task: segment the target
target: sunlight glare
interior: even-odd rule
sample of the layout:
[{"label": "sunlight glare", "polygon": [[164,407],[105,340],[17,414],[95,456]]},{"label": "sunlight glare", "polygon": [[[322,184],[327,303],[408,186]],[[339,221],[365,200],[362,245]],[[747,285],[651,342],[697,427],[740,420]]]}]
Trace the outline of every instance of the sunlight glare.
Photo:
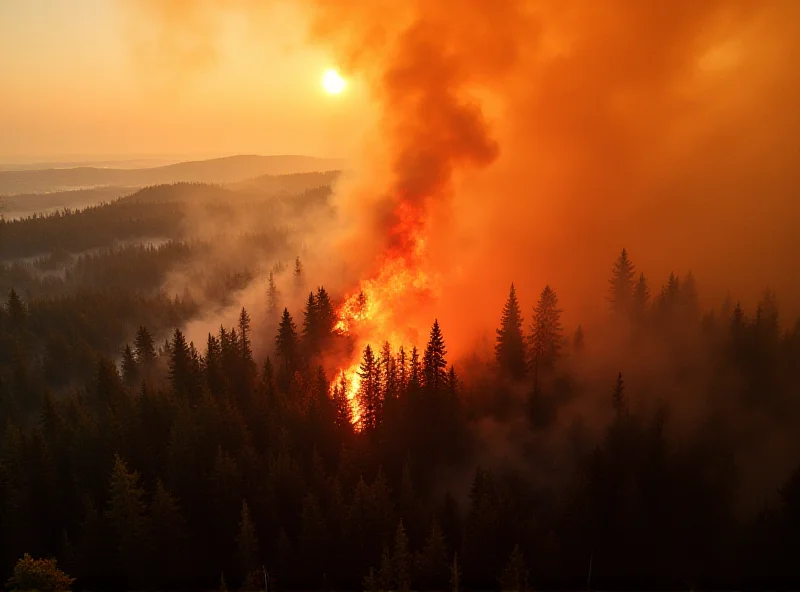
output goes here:
[{"label": "sunlight glare", "polygon": [[346,86],[346,82],[335,69],[327,69],[324,73],[322,79],[322,84],[323,88],[328,94],[332,94],[334,95],[342,93]]}]

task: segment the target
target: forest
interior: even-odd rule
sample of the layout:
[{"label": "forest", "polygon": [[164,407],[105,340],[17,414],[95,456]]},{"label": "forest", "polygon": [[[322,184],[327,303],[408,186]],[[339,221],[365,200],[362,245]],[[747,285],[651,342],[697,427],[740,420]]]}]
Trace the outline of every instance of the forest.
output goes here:
[{"label": "forest", "polygon": [[[778,296],[767,290],[755,309],[746,310],[733,299],[704,309],[695,276],[671,274],[662,286],[652,285],[625,249],[609,265],[609,281],[593,297],[607,300],[607,318],[592,330],[564,327],[556,286],[545,285],[539,294],[518,294],[511,282],[506,303],[499,302],[491,356],[451,360],[446,329],[431,317],[429,334],[419,349],[386,342],[361,350],[356,405],[348,400],[348,386],[324,370],[329,352],[352,351],[354,341],[336,329],[338,298],[305,271],[293,221],[328,212],[331,187],[315,177],[279,195],[255,187],[182,184],[155,186],[98,206],[0,222],[0,285],[6,298],[0,316],[0,573],[9,575],[22,555],[54,558],[80,589],[150,590],[229,589],[351,589],[376,590],[783,587],[800,581],[800,323],[779,316]],[[216,327],[198,344],[186,338],[186,323],[232,305],[239,311],[236,324]],[[778,487],[763,492],[754,465],[784,466]],[[189,223],[199,217],[242,228],[234,237]],[[259,310],[239,306],[240,291],[257,286]],[[793,449],[776,451],[765,443],[766,435],[784,435]],[[181,269],[182,290],[166,281]],[[259,221],[252,229],[238,223],[244,218]]]}]

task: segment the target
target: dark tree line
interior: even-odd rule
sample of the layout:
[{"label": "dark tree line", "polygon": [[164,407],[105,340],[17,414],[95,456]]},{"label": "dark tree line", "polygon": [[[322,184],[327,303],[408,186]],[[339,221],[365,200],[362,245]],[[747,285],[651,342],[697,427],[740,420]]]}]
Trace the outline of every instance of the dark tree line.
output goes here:
[{"label": "dark tree line", "polygon": [[[587,379],[581,365],[611,337],[579,328],[567,339],[555,290],[545,286],[526,318],[513,285],[497,331],[494,364],[484,372],[450,363],[444,329],[435,320],[422,350],[378,343],[361,351],[357,387],[324,371],[326,355],[353,346],[335,327],[335,304],[322,286],[309,294],[303,311],[278,313],[281,299],[273,280],[263,303],[271,328],[255,326],[243,308],[234,327],[221,327],[201,344],[188,343],[176,316],[170,338],[159,344],[163,323],[142,323],[129,344],[105,320],[114,316],[113,308],[74,326],[67,345],[52,361],[67,360],[78,338],[92,343],[105,337],[121,351],[119,364],[96,352],[88,375],[56,396],[37,357],[44,329],[67,324],[43,303],[11,293],[0,315],[0,530],[0,562],[8,574],[24,552],[36,557],[55,556],[80,587],[126,589],[257,588],[266,575],[274,589],[512,589],[585,586],[598,587],[754,586],[797,583],[800,540],[800,461],[756,516],[736,510],[743,481],[739,463],[742,449],[752,446],[729,416],[733,409],[776,419],[795,429],[800,423],[800,325],[782,332],[774,296],[768,293],[750,317],[736,304],[708,314],[700,310],[694,278],[671,276],[655,297],[624,251],[612,270],[608,331],[622,334],[627,345],[605,380]],[[636,353],[653,340],[663,343],[671,374],[690,380],[702,368],[709,412],[695,429],[676,430],[669,399],[649,408],[638,404]],[[515,462],[505,462],[487,450],[503,438],[485,426],[507,426]],[[252,335],[276,327],[269,355],[254,357]],[[578,402],[599,400],[598,417],[565,416]],[[120,293],[108,303],[129,306]],[[727,384],[724,403],[717,400],[720,386]],[[703,357],[685,355],[702,348]]]}]

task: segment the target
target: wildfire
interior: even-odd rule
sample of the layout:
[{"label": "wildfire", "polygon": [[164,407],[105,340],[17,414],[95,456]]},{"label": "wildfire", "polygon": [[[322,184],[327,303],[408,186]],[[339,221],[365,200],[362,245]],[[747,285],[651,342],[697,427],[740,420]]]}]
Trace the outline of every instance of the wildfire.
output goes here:
[{"label": "wildfire", "polygon": [[361,414],[357,396],[361,380],[359,372],[361,353],[368,344],[377,352],[383,343],[402,344],[409,342],[413,338],[406,313],[413,310],[420,299],[431,292],[431,280],[422,263],[425,248],[423,211],[402,201],[395,210],[396,222],[389,232],[389,239],[384,260],[374,277],[361,281],[357,289],[346,298],[337,311],[338,320],[335,327],[338,332],[355,338],[354,358],[348,366],[339,370],[333,384],[345,389],[350,403],[354,425],[358,426]]}]

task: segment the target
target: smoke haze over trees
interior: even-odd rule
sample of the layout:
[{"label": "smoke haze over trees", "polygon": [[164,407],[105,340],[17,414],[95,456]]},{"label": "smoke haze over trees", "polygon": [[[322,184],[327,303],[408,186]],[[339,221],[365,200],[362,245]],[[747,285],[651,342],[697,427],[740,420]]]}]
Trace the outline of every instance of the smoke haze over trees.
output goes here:
[{"label": "smoke haze over trees", "polygon": [[[242,177],[227,160],[210,165],[222,177],[172,178],[176,170],[197,170],[194,162],[140,172],[92,170],[91,178],[155,177],[148,186],[91,206],[0,222],[0,572],[50,556],[84,589],[256,588],[301,589],[741,588],[800,585],[800,283],[798,136],[800,4],[787,0],[681,0],[668,5],[626,0],[591,5],[581,1],[303,2],[295,6],[307,19],[307,39],[330,53],[345,76],[366,86],[380,117],[354,172]],[[147,45],[133,38],[131,53],[161,47],[163,74],[178,68],[181,80],[225,55],[223,21],[243,17],[253,32],[271,16],[275,2],[128,2],[129,18],[154,35]],[[0,183],[72,183],[88,171],[2,171]]]}]

